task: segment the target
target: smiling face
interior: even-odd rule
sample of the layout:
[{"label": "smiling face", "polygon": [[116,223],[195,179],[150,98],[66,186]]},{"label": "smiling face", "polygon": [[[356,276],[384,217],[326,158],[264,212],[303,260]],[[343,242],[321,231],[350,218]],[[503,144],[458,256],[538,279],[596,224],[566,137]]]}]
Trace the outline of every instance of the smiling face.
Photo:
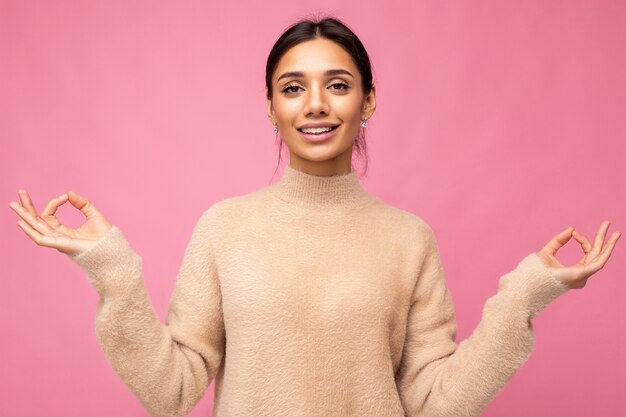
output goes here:
[{"label": "smiling face", "polygon": [[[296,45],[287,51],[281,58],[272,77],[273,99],[268,101],[268,118],[276,124],[283,139],[290,151],[290,166],[313,175],[333,175],[351,172],[351,166],[353,145],[358,135],[362,119],[370,118],[375,108],[375,88],[365,97],[361,85],[361,76],[349,53],[336,43],[326,38],[316,38]],[[329,134],[317,136],[304,134],[299,128],[306,124],[325,124],[337,127]]]}]

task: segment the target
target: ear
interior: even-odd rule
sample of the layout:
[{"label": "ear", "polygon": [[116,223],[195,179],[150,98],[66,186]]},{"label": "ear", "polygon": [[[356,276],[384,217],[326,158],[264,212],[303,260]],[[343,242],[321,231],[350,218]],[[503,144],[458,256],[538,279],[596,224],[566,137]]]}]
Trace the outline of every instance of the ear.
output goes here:
[{"label": "ear", "polygon": [[370,118],[374,112],[376,107],[376,92],[374,84],[371,90],[367,97],[364,100],[362,111],[362,119],[365,117]]},{"label": "ear", "polygon": [[272,102],[268,97],[267,102],[267,114],[269,119],[271,123],[273,123],[275,119],[274,111],[272,107]]}]

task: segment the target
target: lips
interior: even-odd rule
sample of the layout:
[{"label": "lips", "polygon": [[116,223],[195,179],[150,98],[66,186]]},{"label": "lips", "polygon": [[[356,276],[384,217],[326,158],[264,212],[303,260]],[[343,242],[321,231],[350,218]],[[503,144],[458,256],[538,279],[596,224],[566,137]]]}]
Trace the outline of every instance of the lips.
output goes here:
[{"label": "lips", "polygon": [[327,122],[323,122],[319,121],[321,122],[311,122],[305,123],[296,128],[297,130],[301,130],[305,128],[311,128],[332,127],[336,127],[340,124],[338,124]]},{"label": "lips", "polygon": [[314,128],[327,127],[331,127],[331,131],[330,129],[329,132],[334,130],[340,125],[322,125],[318,126],[305,126],[296,129],[304,133],[302,129],[307,128]]}]

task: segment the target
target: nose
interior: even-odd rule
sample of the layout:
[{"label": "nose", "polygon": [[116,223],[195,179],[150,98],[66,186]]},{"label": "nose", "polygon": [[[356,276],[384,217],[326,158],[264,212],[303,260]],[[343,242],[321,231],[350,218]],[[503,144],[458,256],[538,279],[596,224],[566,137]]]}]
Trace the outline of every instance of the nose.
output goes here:
[{"label": "nose", "polygon": [[326,99],[325,92],[323,86],[318,86],[312,85],[308,92],[307,99],[305,107],[304,112],[306,116],[315,116],[321,114],[328,115],[328,103]]}]

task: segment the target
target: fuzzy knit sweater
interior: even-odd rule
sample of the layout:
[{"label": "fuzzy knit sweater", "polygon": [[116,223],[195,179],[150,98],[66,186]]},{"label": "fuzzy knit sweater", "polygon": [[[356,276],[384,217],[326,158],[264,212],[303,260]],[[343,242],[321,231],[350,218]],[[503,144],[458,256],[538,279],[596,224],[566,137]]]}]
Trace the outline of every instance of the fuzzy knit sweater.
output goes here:
[{"label": "fuzzy knit sweater", "polygon": [[214,417],[272,417],[355,416],[360,417],[477,416],[530,356],[535,341],[531,318],[568,289],[534,251],[512,270],[499,278],[497,293],[486,300],[480,321],[471,336],[457,345],[454,306],[445,280],[434,232],[422,218],[382,202],[362,188],[356,172],[328,177],[310,175],[287,165],[279,181],[256,191],[215,202],[200,217],[193,231],[176,278],[165,325],[156,316],[143,281],[142,260],[115,225],[91,249],[69,257],[85,270],[99,296],[95,334],[109,362],[152,417],[184,416],[191,411],[215,378]]}]

